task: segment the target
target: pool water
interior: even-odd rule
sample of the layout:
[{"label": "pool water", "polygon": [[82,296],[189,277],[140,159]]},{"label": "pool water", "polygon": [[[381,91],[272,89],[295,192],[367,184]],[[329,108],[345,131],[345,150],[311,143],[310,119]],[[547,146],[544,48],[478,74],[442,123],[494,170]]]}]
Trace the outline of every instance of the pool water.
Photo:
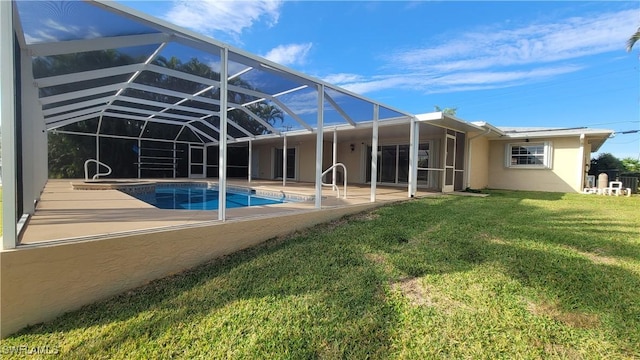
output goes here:
[{"label": "pool water", "polygon": [[[162,209],[206,210],[218,210],[218,205],[219,193],[217,189],[202,187],[156,187],[155,196],[138,197],[142,200]],[[226,208],[233,208],[277,204],[284,203],[284,200],[261,197],[247,193],[239,193],[227,191],[226,198]]]}]

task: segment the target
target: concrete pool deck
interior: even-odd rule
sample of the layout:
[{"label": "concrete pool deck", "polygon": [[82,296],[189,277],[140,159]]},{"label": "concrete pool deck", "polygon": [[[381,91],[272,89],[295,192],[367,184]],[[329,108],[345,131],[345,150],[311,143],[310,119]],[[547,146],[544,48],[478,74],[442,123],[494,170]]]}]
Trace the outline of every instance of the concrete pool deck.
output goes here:
[{"label": "concrete pool deck", "polygon": [[[121,191],[111,189],[101,190],[73,190],[72,183],[82,182],[82,179],[51,179],[47,184],[37,205],[35,213],[30,218],[21,238],[20,245],[34,245],[38,243],[95,239],[124,235],[130,232],[158,231],[171,228],[219,223],[217,210],[174,210],[158,209]],[[282,216],[298,211],[315,211],[313,200],[264,206],[227,209],[227,221],[250,220],[257,217],[274,216],[285,222]],[[248,181],[233,179],[228,181],[228,185],[247,187],[263,190],[310,196],[315,195],[314,184],[288,181],[284,188],[281,181]],[[334,191],[327,187],[323,188],[322,209],[365,204],[370,203],[370,186],[348,185],[347,192],[347,199],[337,198]],[[407,189],[403,187],[390,187],[378,186],[376,190],[376,203],[399,201],[407,199]],[[150,179],[144,181],[171,182],[207,182],[217,183],[217,179]],[[417,196],[438,195],[421,190]],[[140,182],[137,178],[131,182]]]}]

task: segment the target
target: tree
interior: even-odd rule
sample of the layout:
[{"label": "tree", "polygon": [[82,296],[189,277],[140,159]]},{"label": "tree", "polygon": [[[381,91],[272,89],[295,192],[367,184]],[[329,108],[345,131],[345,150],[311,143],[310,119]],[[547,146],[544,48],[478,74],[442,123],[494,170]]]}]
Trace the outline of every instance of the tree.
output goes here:
[{"label": "tree", "polygon": [[[143,62],[145,58],[135,58],[115,50],[105,50],[73,54],[44,57],[37,57],[34,61],[34,73],[38,78]],[[80,177],[84,175],[83,166],[85,159],[96,158],[95,137],[63,134],[59,133],[49,135],[49,167],[50,175],[57,178]],[[156,139],[174,139],[180,132],[181,126],[156,123],[116,118],[104,116],[98,131],[102,134],[122,135],[138,137],[143,129],[142,140],[149,143]],[[101,137],[99,159],[113,168],[113,177],[137,177],[137,151],[137,139],[117,139]],[[194,94],[204,89],[206,85],[196,82],[151,71],[143,71],[136,79],[137,83],[155,86],[187,94]],[[220,73],[215,71],[207,64],[195,58],[185,62],[176,57],[158,57],[153,63],[159,66],[213,80],[220,80]],[[252,134],[257,135],[268,133],[268,128],[242,111],[234,110],[228,113],[229,120],[243,127]],[[275,126],[278,121],[283,121],[284,113],[278,107],[262,102],[246,106],[249,110],[268,123]],[[169,105],[175,103],[177,98],[160,93],[140,91],[135,89],[128,89],[123,94]],[[60,129],[79,133],[96,134],[99,125],[96,118],[66,125]],[[40,90],[43,95],[48,96],[77,90],[78,83],[57,85]],[[220,111],[221,106],[192,99],[183,103],[215,114]],[[242,104],[252,102],[256,98],[239,92],[229,91],[229,101]],[[260,91],[240,77],[234,77],[229,83],[237,87]],[[196,135],[186,127],[179,136],[181,141],[198,141]],[[120,79],[104,78],[92,79],[90,84],[80,84],[93,86],[110,84]],[[216,100],[220,98],[220,88],[216,87],[211,91],[204,92],[200,96]],[[204,120],[219,128],[220,117],[212,116]],[[192,125],[203,131],[211,130],[198,122]],[[164,148],[168,143],[156,142],[151,148]],[[236,132],[240,136],[246,136],[230,126],[229,133]],[[126,81],[131,74],[124,74],[121,80]]]},{"label": "tree", "polygon": [[435,104],[434,109],[437,112],[441,112],[447,115],[454,116],[456,115],[457,111],[457,107],[449,107],[441,108],[440,106],[436,105]]},{"label": "tree", "polygon": [[634,173],[639,173],[640,171],[640,160],[629,157],[627,157],[621,160],[624,167],[624,170]]},{"label": "tree", "polygon": [[84,161],[88,159],[96,159],[95,148],[95,140],[93,137],[76,135],[62,134],[50,132],[48,135],[49,158],[48,165],[50,178],[84,178]]},{"label": "tree", "polygon": [[589,172],[590,175],[597,175],[604,172],[614,174],[612,173],[617,173],[625,169],[625,168],[621,160],[609,153],[602,153],[596,158],[592,159]]},{"label": "tree", "polygon": [[627,46],[626,48],[627,52],[631,52],[632,49],[635,43],[639,40],[640,40],[640,26],[636,31],[627,41]]}]

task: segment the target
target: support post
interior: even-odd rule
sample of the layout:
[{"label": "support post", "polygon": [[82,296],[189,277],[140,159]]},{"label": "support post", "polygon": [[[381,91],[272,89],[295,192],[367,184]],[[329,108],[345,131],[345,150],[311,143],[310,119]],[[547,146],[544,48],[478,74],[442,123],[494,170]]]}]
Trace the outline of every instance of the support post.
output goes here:
[{"label": "support post", "polygon": [[413,164],[414,171],[413,178],[413,188],[412,188],[414,196],[417,194],[418,174],[418,157],[420,142],[420,124],[414,117],[414,150],[413,155],[414,153]]},{"label": "support post", "polygon": [[20,49],[20,58],[20,104],[15,104],[21,109],[22,143],[28,145],[19,147],[22,153],[23,209],[23,214],[34,214],[35,206],[40,197],[48,178],[47,155],[48,157],[46,128],[42,112],[35,104],[39,102],[38,90],[33,79],[32,58],[26,49]]},{"label": "support post", "polygon": [[[142,178],[141,174],[142,170],[142,159],[141,155],[142,149],[141,139],[139,137],[137,140],[137,149],[138,147],[137,156],[137,165],[138,169],[137,174],[138,179]],[[174,159],[175,157],[175,142],[174,144]],[[175,165],[174,167],[174,179],[175,177]]]},{"label": "support post", "polygon": [[[103,117],[100,115],[96,132],[96,154],[95,159],[97,160],[95,164],[95,174],[98,174],[100,169],[99,167],[100,161],[100,135]],[[86,160],[88,159],[83,159]]]},{"label": "support post", "polygon": [[[440,155],[440,162],[442,165],[442,172],[440,175],[440,192],[444,192],[444,184],[446,180],[447,172],[447,129],[443,129],[444,131],[444,135],[442,135],[440,150],[441,154]],[[431,160],[431,157],[428,158]]]},{"label": "support post", "polygon": [[[176,141],[173,141],[172,156],[173,154],[172,165],[172,171],[173,177],[175,180],[176,176],[177,158],[177,145]],[[139,152],[141,147],[139,145]],[[205,175],[206,177],[206,173],[205,172]],[[206,168],[205,171],[206,172]]]},{"label": "support post", "polygon": [[36,189],[36,174],[38,171],[36,159],[36,149],[38,145],[36,130],[39,124],[43,124],[44,120],[41,112],[33,105],[38,103],[38,91],[34,84],[33,73],[31,64],[32,60],[26,49],[20,49],[20,74],[15,76],[20,76],[20,104],[15,105],[21,109],[21,114],[20,118],[22,131],[20,131],[21,141],[22,146],[20,146],[22,167],[22,210],[23,214],[33,214],[35,211],[35,201],[39,199],[39,195],[42,189]]},{"label": "support post", "polygon": [[252,165],[253,161],[252,156],[252,140],[249,140],[248,143],[248,183],[251,183],[252,177]]},{"label": "support post", "polygon": [[226,193],[227,159],[227,116],[228,102],[227,98],[228,78],[228,49],[224,46],[221,50],[220,85],[220,118],[219,153],[219,189],[218,220],[222,221],[226,221]]},{"label": "support post", "polygon": [[408,181],[408,197],[410,198],[414,197],[415,193],[414,186],[417,179],[416,175],[417,171],[414,161],[416,159],[415,126],[416,122],[414,117],[410,118],[409,151],[409,158]]},{"label": "support post", "polygon": [[315,185],[315,209],[321,209],[322,184],[322,165],[323,143],[323,132],[324,124],[323,126],[324,114],[324,85],[319,84],[317,87],[318,96],[317,101],[317,119],[316,142],[316,162]]},{"label": "support post", "polygon": [[16,138],[15,85],[14,46],[12,8],[13,2],[5,1],[0,1],[0,50],[0,73],[4,75],[0,79],[0,119],[2,130],[2,182],[3,232],[2,237],[3,249],[11,249],[16,247],[18,237],[17,230],[17,220],[18,216],[16,204],[17,198],[17,170],[16,153],[17,149]]},{"label": "support post", "polygon": [[338,147],[337,144],[337,130],[338,129],[334,128],[333,135],[333,141],[332,160],[332,164],[333,168],[332,173],[332,183],[333,185],[337,185],[337,170],[335,166],[337,162],[337,151]]},{"label": "support post", "polygon": [[579,175],[577,179],[577,191],[582,192],[585,186],[585,179],[586,175],[585,170],[585,155],[584,157],[585,149],[585,134],[581,132],[580,137],[580,145],[578,153],[578,173]]},{"label": "support post", "polygon": [[378,131],[379,109],[379,104],[374,104],[374,112],[372,137],[371,170],[371,187],[370,202],[375,202],[376,200],[377,172],[378,146]]},{"label": "support post", "polygon": [[283,136],[283,153],[282,164],[283,168],[282,171],[283,175],[282,182],[282,186],[284,187],[286,186],[287,170],[287,150],[288,152],[287,145],[287,139],[286,132]]}]

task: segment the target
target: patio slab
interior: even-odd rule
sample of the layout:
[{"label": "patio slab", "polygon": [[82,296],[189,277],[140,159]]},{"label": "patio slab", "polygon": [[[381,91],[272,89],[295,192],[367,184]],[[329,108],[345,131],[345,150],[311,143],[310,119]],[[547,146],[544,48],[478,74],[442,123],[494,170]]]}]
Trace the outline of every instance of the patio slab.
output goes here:
[{"label": "patio slab", "polygon": [[[103,238],[122,235],[131,232],[157,231],[165,228],[193,226],[218,223],[218,212],[214,210],[173,210],[159,209],[118,190],[74,190],[71,184],[82,180],[65,180],[51,179],[47,184],[21,238],[21,245],[32,245],[38,243]],[[280,222],[287,222],[282,217],[295,212],[316,210],[313,201],[307,201],[252,207],[227,209],[227,221],[235,221],[250,220],[258,217],[277,216]],[[310,196],[315,195],[314,184],[308,183],[287,182],[286,187],[275,181],[248,181],[234,179],[228,181],[228,185]],[[370,202],[370,186],[349,185],[347,199],[336,198],[335,192],[325,187],[322,192],[322,208],[352,206]],[[379,187],[376,191],[376,202],[382,203],[407,200],[407,190],[403,187]],[[176,180],[152,179],[147,181],[167,182],[204,181],[217,182],[217,179],[182,179]],[[419,196],[436,195],[435,193],[421,192]],[[141,180],[131,179],[134,183]]]}]

